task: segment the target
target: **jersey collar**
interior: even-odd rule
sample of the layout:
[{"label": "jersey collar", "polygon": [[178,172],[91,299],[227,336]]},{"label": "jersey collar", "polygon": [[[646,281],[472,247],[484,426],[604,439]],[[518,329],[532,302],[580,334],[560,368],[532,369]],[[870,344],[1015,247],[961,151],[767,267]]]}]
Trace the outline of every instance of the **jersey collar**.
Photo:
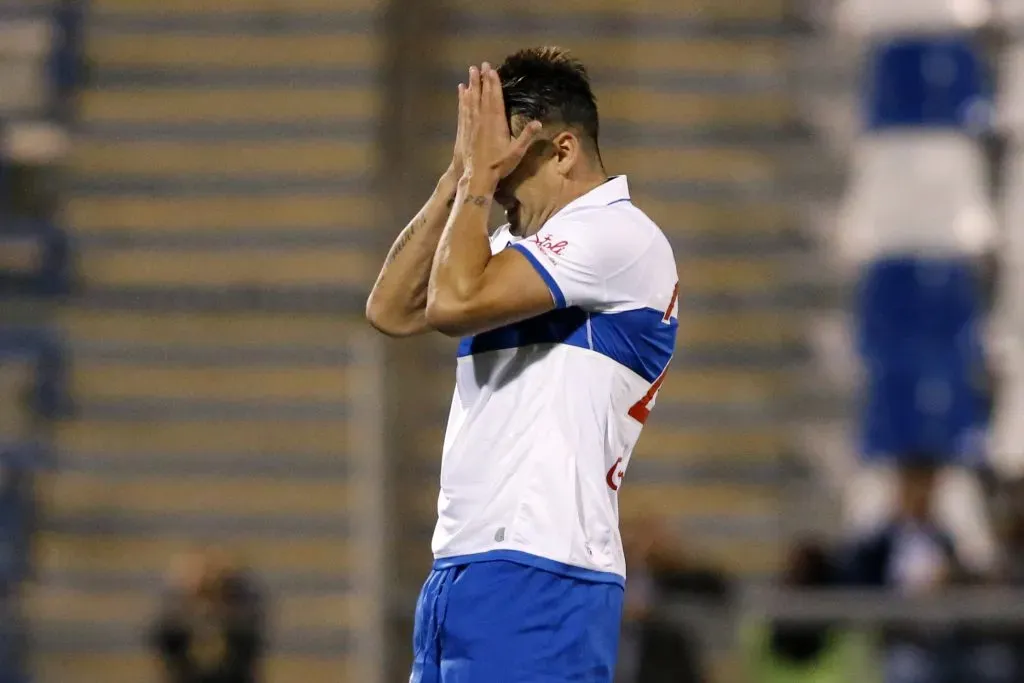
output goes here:
[{"label": "jersey collar", "polygon": [[630,201],[630,196],[627,178],[624,174],[610,178],[604,183],[566,205],[557,215],[561,215],[581,209],[605,206],[623,201]]}]

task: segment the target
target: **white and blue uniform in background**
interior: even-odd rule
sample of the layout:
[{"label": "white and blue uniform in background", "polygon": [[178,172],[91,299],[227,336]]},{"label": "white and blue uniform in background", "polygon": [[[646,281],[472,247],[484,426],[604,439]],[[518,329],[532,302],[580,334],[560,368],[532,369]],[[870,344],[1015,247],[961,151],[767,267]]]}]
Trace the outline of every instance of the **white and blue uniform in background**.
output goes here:
[{"label": "white and blue uniform in background", "polygon": [[977,380],[985,371],[982,343],[985,309],[977,272],[978,258],[992,250],[998,235],[988,178],[988,160],[977,136],[989,130],[991,106],[988,71],[974,32],[992,9],[986,0],[952,3],[945,0],[848,0],[844,5],[853,30],[865,37],[867,54],[862,132],[854,146],[841,233],[846,255],[859,271],[854,312],[856,338],[864,369],[859,431],[863,465],[846,490],[848,525],[866,532],[892,516],[896,505],[895,464],[925,459],[946,467],[936,492],[935,518],[955,538],[959,559],[975,572],[987,573],[996,561],[996,547],[981,487],[972,470],[986,457],[983,437],[987,420],[986,397]]},{"label": "white and blue uniform in background", "polygon": [[677,325],[677,268],[669,242],[657,226],[630,201],[626,178],[616,176],[556,213],[536,235],[520,239],[501,227],[492,238],[492,250],[517,249],[531,262],[548,286],[557,309],[540,316],[464,339],[459,346],[456,387],[444,443],[437,523],[433,539],[434,568],[420,596],[416,618],[414,682],[477,683],[613,680],[626,567],[619,533],[617,492],[674,350]]}]

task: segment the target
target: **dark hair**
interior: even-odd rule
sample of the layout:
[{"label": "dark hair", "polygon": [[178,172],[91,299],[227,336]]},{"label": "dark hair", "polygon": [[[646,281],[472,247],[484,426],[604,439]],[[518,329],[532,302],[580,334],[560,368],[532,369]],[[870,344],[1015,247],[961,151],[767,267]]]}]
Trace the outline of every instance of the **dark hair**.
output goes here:
[{"label": "dark hair", "polygon": [[570,55],[568,51],[557,47],[537,47],[521,50],[507,57],[497,70],[501,79],[507,117],[511,120],[515,116],[521,116],[529,120],[537,120],[545,124],[560,124],[576,130],[598,152],[599,120],[596,99],[592,91],[587,70],[581,62]]}]

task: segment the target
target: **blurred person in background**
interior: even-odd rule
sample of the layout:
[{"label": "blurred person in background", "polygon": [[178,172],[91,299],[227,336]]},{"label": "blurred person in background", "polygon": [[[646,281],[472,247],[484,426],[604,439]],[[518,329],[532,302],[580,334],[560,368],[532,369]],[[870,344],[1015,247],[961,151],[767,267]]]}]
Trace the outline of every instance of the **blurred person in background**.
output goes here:
[{"label": "blurred person in background", "polygon": [[[872,665],[872,651],[869,640],[864,634],[845,630],[831,624],[817,624],[752,621],[742,624],[741,641],[750,683],[871,683],[879,678]],[[796,543],[790,548],[779,580],[783,588],[791,590],[811,590],[835,587],[839,581],[839,571],[824,544],[815,540],[808,539]]]},{"label": "blurred person in background", "polygon": [[[965,625],[960,631],[959,636],[964,652],[960,679],[978,683],[1024,683],[1024,629],[1020,625],[975,623]],[[1016,589],[1024,589],[1024,479],[1002,483],[999,487],[1002,500],[1002,561],[1000,570],[991,582],[994,586]]]},{"label": "blurred person in background", "polygon": [[693,626],[670,620],[659,609],[668,606],[695,606],[723,610],[730,594],[730,579],[721,571],[693,559],[668,529],[664,521],[653,517],[644,517],[624,524],[623,539],[630,576],[625,595],[623,632],[616,680],[622,683],[702,683],[709,680],[702,650],[702,643]]},{"label": "blurred person in background", "polygon": [[264,623],[261,597],[247,572],[223,552],[206,550],[191,552],[178,558],[170,572],[168,591],[164,597],[162,609],[152,629],[151,638],[152,644],[161,662],[166,683],[255,683],[260,680],[259,670],[264,651]]},{"label": "blurred person in background", "polygon": [[943,470],[936,460],[926,455],[914,455],[900,463],[898,471],[898,497],[897,510],[878,529],[857,540],[853,547],[847,569],[849,580],[859,586],[893,588],[909,593],[927,592],[948,584],[954,577],[963,578],[965,573],[951,534],[933,514],[936,485]]},{"label": "blurred person in background", "polygon": [[[943,470],[937,459],[926,454],[913,454],[901,461],[898,471],[898,504],[894,513],[880,528],[855,541],[850,551],[845,578],[855,587],[887,589],[918,596],[934,594],[956,583],[963,583],[968,577],[957,551],[952,534],[933,515],[936,484]],[[888,683],[958,683],[951,675],[960,662],[963,651],[958,645],[952,628],[894,627],[884,629],[884,680]]]}]

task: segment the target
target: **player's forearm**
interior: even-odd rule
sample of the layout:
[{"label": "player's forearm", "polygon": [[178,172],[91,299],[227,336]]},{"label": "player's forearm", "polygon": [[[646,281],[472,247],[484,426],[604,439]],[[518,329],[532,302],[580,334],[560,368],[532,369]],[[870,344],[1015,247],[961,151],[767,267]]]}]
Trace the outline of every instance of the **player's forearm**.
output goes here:
[{"label": "player's forearm", "polygon": [[409,336],[430,330],[426,320],[427,288],[435,252],[449,215],[458,183],[458,176],[450,170],[442,176],[429,200],[398,236],[392,246],[367,301],[366,310],[367,319],[377,329],[391,336]]},{"label": "player's forearm", "polygon": [[480,290],[482,278],[492,255],[488,232],[488,217],[496,183],[488,178],[477,178],[467,175],[460,180],[452,212],[444,229],[433,262],[428,289],[426,316],[431,326],[443,331],[464,315],[474,296]]}]

